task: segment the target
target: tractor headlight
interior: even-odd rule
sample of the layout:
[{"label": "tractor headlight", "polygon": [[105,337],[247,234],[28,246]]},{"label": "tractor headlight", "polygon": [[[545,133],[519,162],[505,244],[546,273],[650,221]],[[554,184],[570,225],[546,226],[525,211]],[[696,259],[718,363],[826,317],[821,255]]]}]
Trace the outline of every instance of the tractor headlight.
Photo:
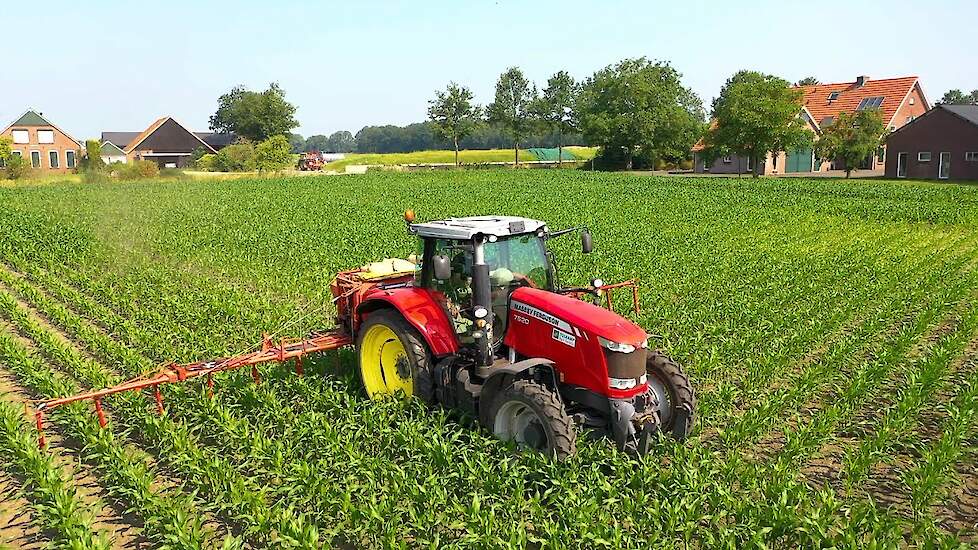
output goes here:
[{"label": "tractor headlight", "polygon": [[604,347],[609,350],[614,352],[625,353],[630,353],[635,351],[635,346],[628,344],[620,343],[611,341],[601,337],[598,337],[599,343]]},{"label": "tractor headlight", "polygon": [[481,319],[485,318],[488,314],[488,310],[484,307],[479,306],[475,308],[473,313],[474,315],[477,319]]}]

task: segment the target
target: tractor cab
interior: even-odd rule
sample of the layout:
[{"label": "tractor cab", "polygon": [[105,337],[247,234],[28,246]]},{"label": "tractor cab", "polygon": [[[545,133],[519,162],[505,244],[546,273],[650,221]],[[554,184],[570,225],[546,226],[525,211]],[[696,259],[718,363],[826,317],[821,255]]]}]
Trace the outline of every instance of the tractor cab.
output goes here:
[{"label": "tractor cab", "polygon": [[433,292],[451,320],[462,346],[477,348],[482,365],[490,365],[502,348],[502,339],[507,327],[510,295],[517,289],[526,287],[553,292],[557,290],[556,272],[546,245],[547,239],[574,231],[581,231],[584,253],[591,251],[591,238],[586,229],[578,228],[552,233],[544,222],[527,218],[508,216],[484,216],[480,217],[453,218],[423,223],[410,223],[408,231],[420,238],[420,267],[416,279],[417,285]]}]

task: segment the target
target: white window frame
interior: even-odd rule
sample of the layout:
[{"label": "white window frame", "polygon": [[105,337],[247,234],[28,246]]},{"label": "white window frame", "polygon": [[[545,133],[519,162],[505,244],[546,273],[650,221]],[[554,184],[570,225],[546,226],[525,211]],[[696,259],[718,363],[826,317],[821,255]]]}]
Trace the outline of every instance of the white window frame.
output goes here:
[{"label": "white window frame", "polygon": [[722,157],[722,162],[725,164],[731,164],[732,162],[732,157],[729,155],[727,155]]},{"label": "white window frame", "polygon": [[965,161],[968,162],[978,162],[978,152],[966,152],[965,155]]},{"label": "white window frame", "polygon": [[[12,136],[13,144],[19,144],[21,145],[30,143],[30,131],[22,129],[15,129],[11,131]],[[18,135],[26,135],[26,141],[18,141]]]},{"label": "white window frame", "polygon": [[931,162],[932,158],[932,152],[928,151],[918,151],[917,162]]},{"label": "white window frame", "polygon": [[[48,153],[48,158],[49,168],[54,169],[60,169],[61,167],[60,155],[59,151],[55,150],[50,150],[46,153]],[[52,161],[52,153],[55,162],[52,165],[51,159]]]},{"label": "white window frame", "polygon": [[[950,175],[950,165],[952,156],[950,152],[939,152],[939,158],[938,179],[943,180],[949,179]],[[945,167],[945,163],[947,167],[947,174],[942,174]]]},{"label": "white window frame", "polygon": [[77,153],[73,150],[66,150],[65,153],[65,167],[68,169],[75,169],[77,162]]},{"label": "white window frame", "polygon": [[[32,169],[41,169],[42,156],[40,150],[31,150],[30,153],[30,161]],[[34,164],[34,153],[38,153],[38,161],[36,167]]]},{"label": "white window frame", "polygon": [[[55,131],[47,129],[38,129],[36,131],[37,139],[39,144],[55,144]],[[43,132],[50,133],[51,139],[50,141],[42,141],[41,136]]]},{"label": "white window frame", "polygon": [[13,149],[12,154],[17,155],[17,156],[22,158],[23,156],[23,152],[19,150],[14,150]]},{"label": "white window frame", "polygon": [[909,156],[907,152],[899,152],[897,156],[897,169],[896,178],[907,178],[908,164],[908,160]]},{"label": "white window frame", "polygon": [[753,171],[753,159],[751,155],[746,156],[746,169],[747,171],[752,173]]},{"label": "white window frame", "polygon": [[828,96],[828,100],[829,102],[837,100],[841,92],[835,91],[832,92],[830,92]]}]

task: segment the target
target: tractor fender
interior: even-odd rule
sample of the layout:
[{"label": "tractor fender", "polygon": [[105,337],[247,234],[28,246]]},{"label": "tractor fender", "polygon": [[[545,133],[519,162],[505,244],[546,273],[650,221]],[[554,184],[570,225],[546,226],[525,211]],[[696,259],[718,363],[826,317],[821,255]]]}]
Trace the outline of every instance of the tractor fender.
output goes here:
[{"label": "tractor fender", "polygon": [[412,325],[425,340],[433,356],[438,357],[457,354],[459,347],[457,337],[445,311],[433,298],[427,290],[415,287],[402,287],[393,289],[380,289],[367,293],[357,308],[358,325],[366,315],[373,311],[386,308],[398,311],[408,323]]},{"label": "tractor fender", "polygon": [[491,427],[492,421],[488,416],[496,394],[505,389],[509,382],[517,378],[522,374],[540,368],[548,371],[556,378],[554,361],[543,358],[530,358],[502,366],[488,368],[488,373],[483,383],[479,398],[479,415],[480,421],[484,426]]}]

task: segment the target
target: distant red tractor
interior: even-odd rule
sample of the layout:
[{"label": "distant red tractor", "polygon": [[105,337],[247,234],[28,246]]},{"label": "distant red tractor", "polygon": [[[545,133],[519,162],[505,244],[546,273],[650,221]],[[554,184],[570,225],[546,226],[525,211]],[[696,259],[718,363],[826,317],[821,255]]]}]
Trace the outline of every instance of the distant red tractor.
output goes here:
[{"label": "distant red tractor", "polygon": [[[468,217],[416,223],[411,211],[405,214],[409,232],[419,237],[420,255],[410,260],[387,260],[337,274],[331,288],[337,311],[335,329],[300,340],[265,340],[260,350],[242,355],[182,365],[167,365],[156,373],[114,387],[41,403],[35,414],[43,446],[43,411],[75,401],[92,400],[101,423],[106,423],[100,402],[104,397],[126,391],[152,390],[158,411],[164,412],[161,386],[204,376],[213,389],[212,374],[249,366],[257,383],[259,363],[292,361],[301,376],[303,355],[354,345],[360,377],[369,397],[400,393],[418,398],[426,403],[468,412],[497,437],[563,459],[576,451],[577,427],[612,437],[620,449],[637,454],[647,454],[657,432],[683,440],[692,430],[696,404],[693,388],[683,369],[663,352],[649,348],[649,335],[639,326],[611,310],[611,289],[631,286],[636,310],[638,305],[635,283],[606,284],[595,278],[588,287],[563,287],[547,246],[549,240],[578,231],[584,253],[591,253],[592,239],[586,227],[552,231],[543,221],[507,216]],[[599,307],[603,297],[609,308]]]},{"label": "distant red tractor", "polygon": [[322,170],[325,163],[322,153],[318,151],[312,151],[310,152],[305,152],[300,158],[298,162],[298,169],[301,171],[317,171]]}]

